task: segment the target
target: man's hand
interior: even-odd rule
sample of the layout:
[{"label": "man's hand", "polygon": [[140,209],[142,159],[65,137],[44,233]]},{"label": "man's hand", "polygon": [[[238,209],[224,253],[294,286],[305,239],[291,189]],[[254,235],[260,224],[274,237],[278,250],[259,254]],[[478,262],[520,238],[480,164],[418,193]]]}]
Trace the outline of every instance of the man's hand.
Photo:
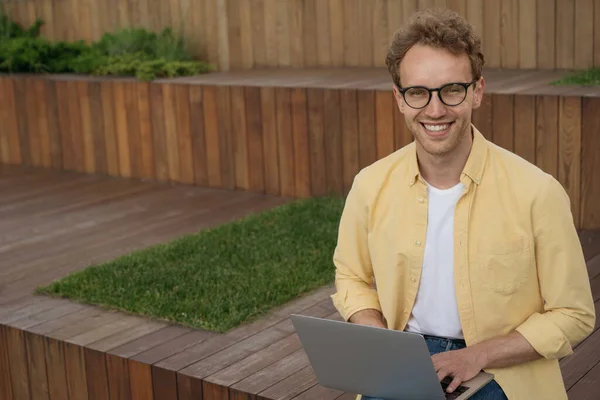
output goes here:
[{"label": "man's hand", "polygon": [[480,352],[477,348],[468,347],[463,349],[439,353],[432,356],[432,360],[440,381],[449,376],[453,377],[453,380],[447,388],[447,392],[451,393],[463,382],[473,378],[486,366],[486,357],[484,353]]},{"label": "man's hand", "polygon": [[541,357],[523,336],[516,331],[507,335],[487,340],[463,349],[433,355],[432,359],[440,381],[447,376],[455,378],[448,387],[446,391],[451,392],[463,382],[473,378],[482,370],[486,368],[501,368],[536,360]]},{"label": "man's hand", "polygon": [[354,314],[349,318],[349,321],[356,324],[377,327],[380,328],[387,328],[384,319],[382,315],[378,310],[372,309],[365,309]]}]

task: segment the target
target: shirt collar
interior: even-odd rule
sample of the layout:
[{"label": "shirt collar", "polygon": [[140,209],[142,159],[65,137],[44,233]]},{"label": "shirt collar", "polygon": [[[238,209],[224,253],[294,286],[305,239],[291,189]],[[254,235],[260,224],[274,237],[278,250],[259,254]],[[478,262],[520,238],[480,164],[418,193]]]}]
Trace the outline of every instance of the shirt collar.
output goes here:
[{"label": "shirt collar", "polygon": [[[472,147],[466,163],[461,175],[461,181],[463,175],[469,178],[478,185],[481,183],[488,150],[488,142],[475,126],[471,125],[472,129],[473,139]],[[414,185],[419,178],[420,174],[417,160],[416,147],[414,142],[410,152],[409,169],[409,177],[408,182],[409,186]]]}]

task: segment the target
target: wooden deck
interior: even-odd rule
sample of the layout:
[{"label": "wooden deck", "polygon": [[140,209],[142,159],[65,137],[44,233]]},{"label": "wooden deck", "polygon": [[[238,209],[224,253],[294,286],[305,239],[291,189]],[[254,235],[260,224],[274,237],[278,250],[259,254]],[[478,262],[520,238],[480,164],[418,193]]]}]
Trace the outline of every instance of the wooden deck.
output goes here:
[{"label": "wooden deck", "polygon": [[[257,194],[152,183],[67,172],[0,166],[0,399],[218,399],[223,400],[304,399],[354,399],[352,394],[326,389],[319,385],[288,317],[292,313],[339,319],[329,297],[334,288],[328,286],[274,310],[266,317],[223,334],[218,334],[160,322],[63,300],[32,296],[34,286],[48,283],[88,264],[110,259],[135,249],[144,247],[282,203],[285,199]],[[600,399],[600,331],[596,330],[593,335],[581,344],[574,355],[561,361],[571,400]],[[596,311],[600,310],[600,233],[581,232],[581,236],[596,301]]]}]

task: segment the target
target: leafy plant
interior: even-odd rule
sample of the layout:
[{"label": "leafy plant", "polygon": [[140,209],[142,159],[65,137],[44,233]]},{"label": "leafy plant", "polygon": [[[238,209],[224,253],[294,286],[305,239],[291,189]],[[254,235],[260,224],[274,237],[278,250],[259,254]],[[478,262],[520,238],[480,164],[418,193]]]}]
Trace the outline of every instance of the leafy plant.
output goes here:
[{"label": "leafy plant", "polygon": [[0,72],[16,73],[20,72],[35,73],[74,73],[100,75],[135,76],[142,80],[150,80],[160,77],[172,77],[197,74],[213,71],[214,67],[208,63],[194,60],[186,50],[184,39],[168,28],[157,34],[140,28],[129,28],[110,33],[105,33],[100,40],[89,45],[82,41],[70,42],[62,41],[54,43],[39,37],[43,21],[39,20],[27,29],[0,13]]}]

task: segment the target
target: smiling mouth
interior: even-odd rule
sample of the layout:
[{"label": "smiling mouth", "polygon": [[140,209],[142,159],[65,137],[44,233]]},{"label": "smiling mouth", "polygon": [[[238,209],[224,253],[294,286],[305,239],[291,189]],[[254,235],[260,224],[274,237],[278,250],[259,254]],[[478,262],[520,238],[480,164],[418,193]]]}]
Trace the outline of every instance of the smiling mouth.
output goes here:
[{"label": "smiling mouth", "polygon": [[421,124],[425,129],[429,135],[434,136],[441,136],[445,134],[454,122],[447,122],[449,123],[439,124],[431,124],[421,123]]}]

